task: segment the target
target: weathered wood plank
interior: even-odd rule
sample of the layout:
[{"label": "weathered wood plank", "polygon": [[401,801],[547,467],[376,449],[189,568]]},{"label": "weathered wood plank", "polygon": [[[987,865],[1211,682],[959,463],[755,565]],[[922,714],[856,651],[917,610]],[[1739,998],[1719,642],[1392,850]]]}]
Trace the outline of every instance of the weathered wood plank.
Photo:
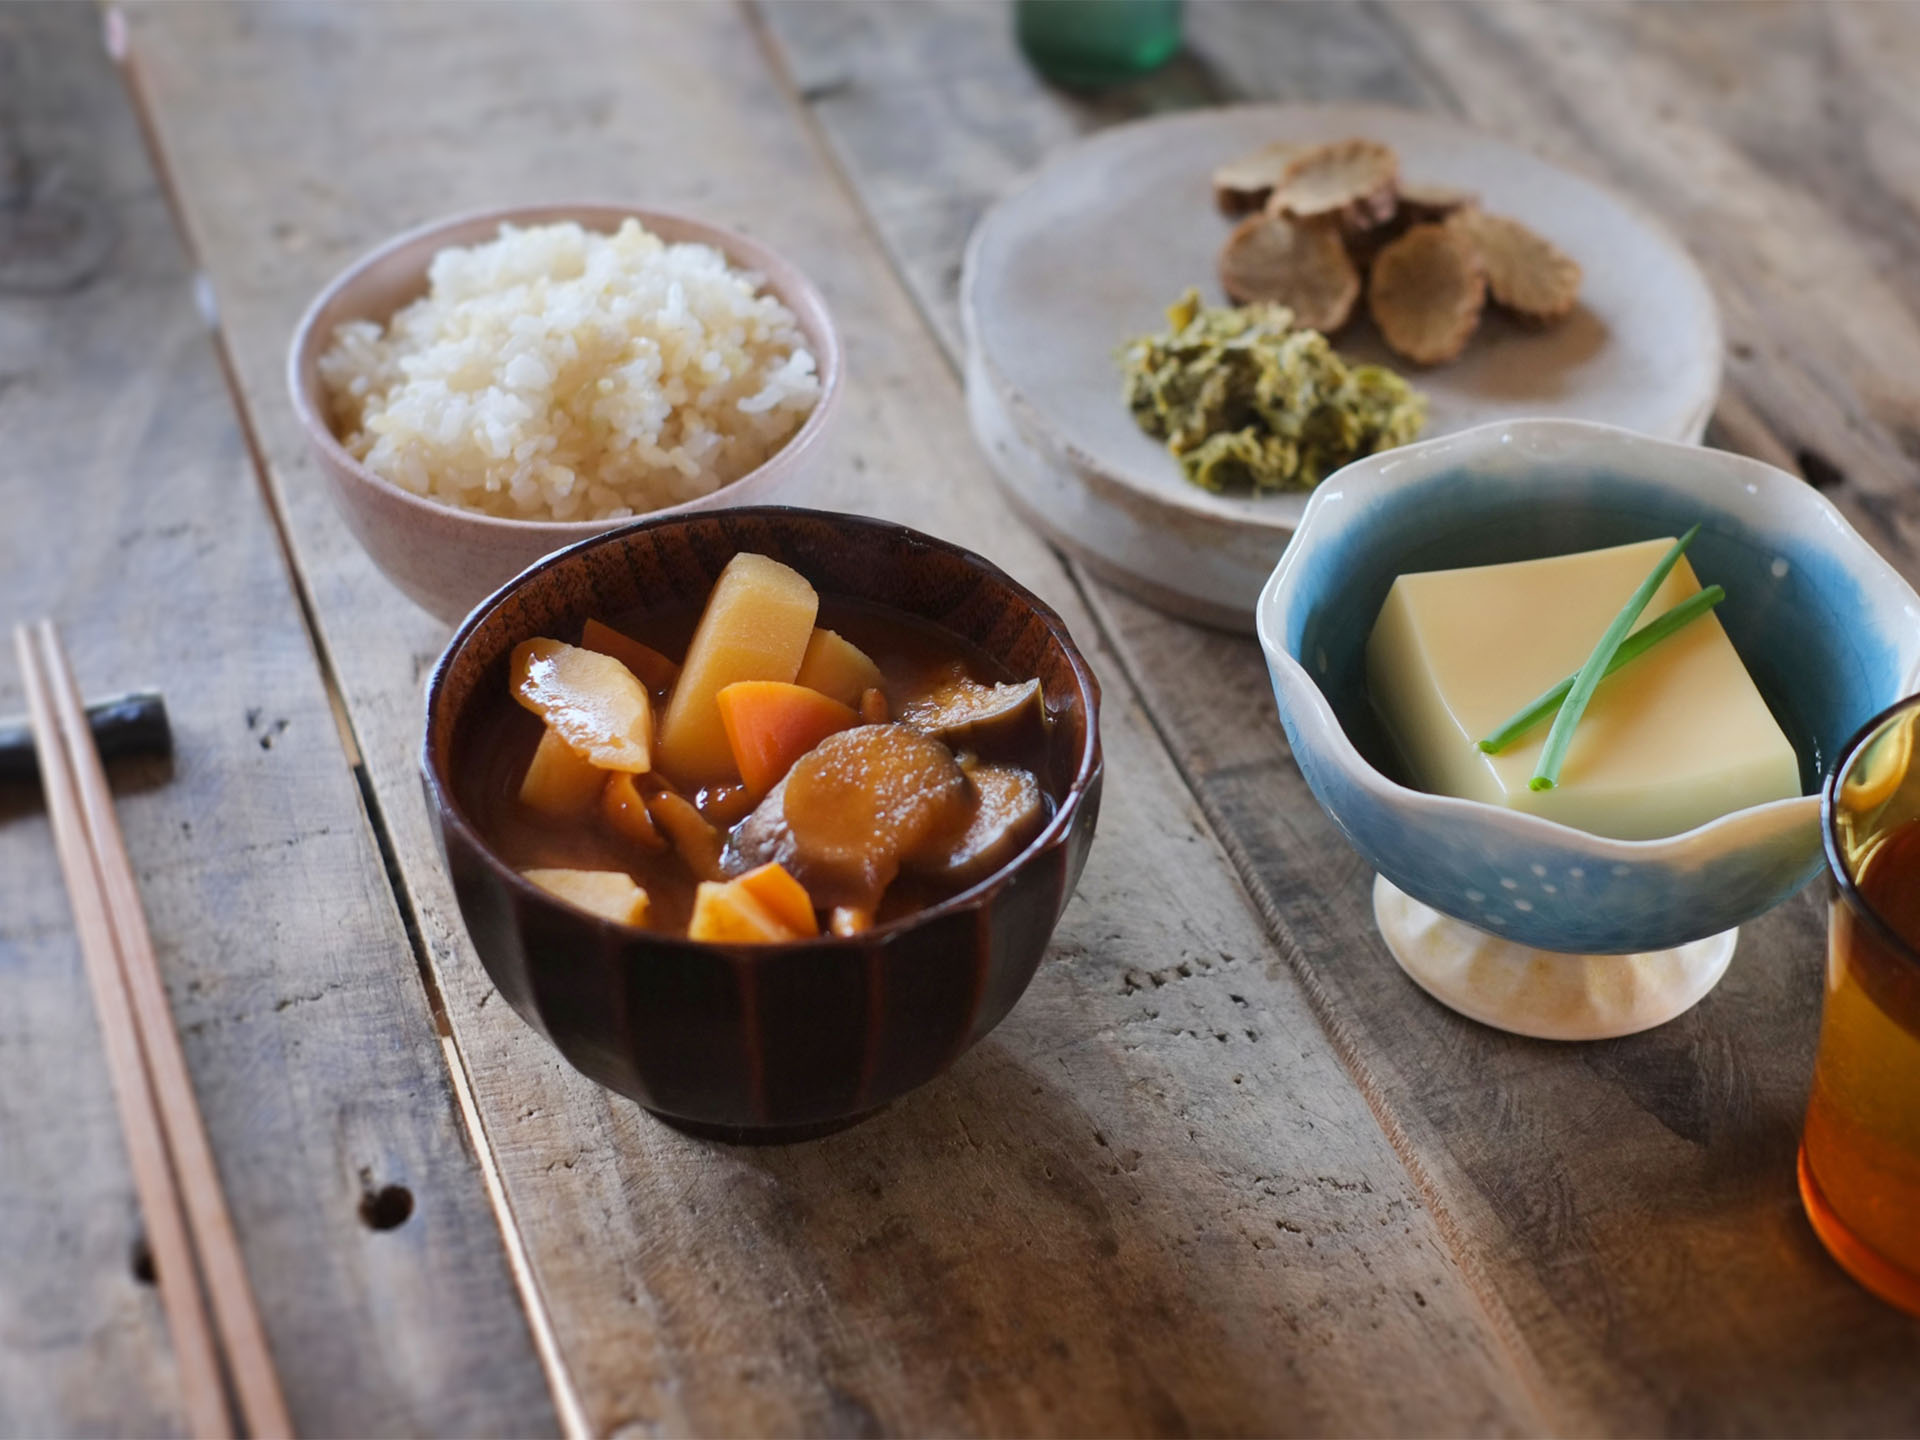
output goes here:
[{"label": "weathered wood plank", "polygon": [[[466,1148],[417,973],[208,338],[192,302],[191,273],[89,6],[0,7],[0,185],[18,156],[29,191],[0,208],[1,613],[10,622],[50,612],[64,628],[82,683],[99,693],[145,681],[164,689],[178,746],[172,761],[116,764],[119,812],[203,1110],[296,1424],[311,1434],[520,1433],[552,1428],[552,1415],[473,1156]],[[168,1341],[152,1289],[133,1274],[139,1222],[66,898],[34,786],[0,788],[0,1419],[5,1435],[174,1433],[182,1426]],[[392,1184],[412,1195],[412,1217],[386,1233],[362,1223],[362,1196]],[[22,707],[12,666],[0,674],[0,711]]]},{"label": "weathered wood plank", "polygon": [[[1650,1036],[1573,1050],[1501,1037],[1441,1012],[1401,977],[1373,935],[1366,874],[1317,808],[1284,749],[1256,646],[1171,620],[1095,585],[1091,593],[1162,733],[1369,1093],[1377,1097],[1454,1224],[1463,1259],[1491,1283],[1553,1386],[1547,1409],[1562,1426],[1633,1431],[1903,1429],[1920,1421],[1912,1384],[1920,1331],[1855,1290],[1822,1255],[1798,1212],[1791,1165],[1817,1018],[1821,915],[1809,896],[1749,927],[1732,976],[1697,1012]],[[1829,458],[1851,476],[1835,496],[1912,577],[1915,459],[1903,457],[1915,316],[1885,264],[1888,248],[1913,272],[1911,185],[1891,161],[1920,153],[1913,99],[1893,77],[1914,45],[1911,7],[1630,8],[1415,5],[1387,13],[1350,7],[1190,6],[1193,52],[1184,63],[1226,98],[1397,99],[1447,108],[1620,184],[1665,215],[1706,260],[1727,305],[1735,402],[1725,431]],[[1017,58],[1003,15],[964,4],[889,8],[852,5],[768,6],[766,19],[829,141],[921,304],[956,353],[955,293],[964,224],[1050,146],[1113,118],[1189,101],[1182,76],[1154,77],[1091,104],[1047,90]],[[1850,126],[1878,142],[1863,182],[1837,182],[1832,163]],[[902,137],[953,136],[935,147]]]},{"label": "weathered wood plank", "polygon": [[[492,6],[483,23],[446,6],[155,8],[136,12],[135,55],[192,232],[220,296],[224,326],[300,560],[541,1288],[593,1427],[609,1431],[1496,1431],[1540,1428],[1536,1376],[1505,1349],[1506,1330],[1447,1258],[1439,1227],[1310,1015],[1300,984],[1265,936],[1065,571],[1002,507],[967,435],[955,381],[739,13],[730,7]],[[611,193],[690,208],[764,236],[819,280],[846,334],[852,380],[836,438],[811,494],[823,503],[893,515],[980,547],[1063,608],[1106,682],[1109,787],[1099,843],[1051,958],[1008,1023],[950,1076],[850,1133],[789,1150],[740,1151],[685,1139],[574,1075],[494,998],[469,949],[427,836],[413,772],[420,677],[446,632],[396,601],[327,509],[279,388],[279,362],[295,317],[314,290],[357,251],[405,224],[481,203]]]}]

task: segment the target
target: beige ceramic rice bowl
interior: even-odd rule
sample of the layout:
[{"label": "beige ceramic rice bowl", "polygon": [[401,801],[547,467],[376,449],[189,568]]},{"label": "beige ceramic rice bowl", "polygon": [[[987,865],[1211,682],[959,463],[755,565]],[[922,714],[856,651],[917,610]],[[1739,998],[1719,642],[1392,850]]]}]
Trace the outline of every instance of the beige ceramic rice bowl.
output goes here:
[{"label": "beige ceramic rice bowl", "polygon": [[418,604],[450,622],[543,555],[634,517],[766,501],[802,468],[837,395],[842,364],[838,340],[820,295],[794,267],[750,240],[688,218],[630,207],[561,205],[493,211],[435,223],[396,238],[352,266],[323,291],[298,326],[288,362],[292,401],[343,517],[378,566]]}]

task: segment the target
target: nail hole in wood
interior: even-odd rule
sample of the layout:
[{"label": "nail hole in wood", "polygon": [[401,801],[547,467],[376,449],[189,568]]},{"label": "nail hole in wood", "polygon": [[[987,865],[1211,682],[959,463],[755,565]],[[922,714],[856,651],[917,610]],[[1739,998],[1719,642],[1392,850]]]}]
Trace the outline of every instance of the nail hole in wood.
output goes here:
[{"label": "nail hole in wood", "polygon": [[399,1228],[413,1213],[414,1201],[410,1191],[402,1185],[388,1185],[376,1190],[369,1190],[363,1194],[359,1207],[359,1214],[364,1224],[375,1231],[387,1231]]},{"label": "nail hole in wood", "polygon": [[1797,453],[1795,459],[1805,479],[1818,490],[1826,490],[1844,483],[1846,475],[1840,467],[1822,453],[1809,447],[1800,449]]},{"label": "nail hole in wood", "polygon": [[152,1285],[156,1283],[157,1274],[151,1250],[144,1236],[137,1236],[130,1247],[130,1268],[133,1278],[138,1282],[145,1285]]}]

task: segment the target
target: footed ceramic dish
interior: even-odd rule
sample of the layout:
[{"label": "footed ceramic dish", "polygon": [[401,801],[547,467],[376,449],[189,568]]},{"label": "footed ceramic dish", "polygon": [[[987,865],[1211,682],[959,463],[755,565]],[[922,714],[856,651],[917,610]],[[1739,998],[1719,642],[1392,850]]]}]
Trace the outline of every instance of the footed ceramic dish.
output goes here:
[{"label": "footed ceramic dish", "polygon": [[[1534,420],[1489,425],[1368,458],[1344,469],[1319,487],[1257,604],[1257,627],[1291,749],[1318,801],[1378,874],[1374,905],[1384,938],[1404,969],[1442,1002],[1485,1023],[1524,1034],[1571,1039],[1634,1033],[1684,1013],[1716,984],[1732,956],[1735,927],[1790,896],[1820,869],[1819,790],[1841,747],[1865,720],[1920,684],[1920,598],[1823,497],[1796,477],[1754,460],[1578,421]],[[1402,783],[1367,696],[1363,651],[1391,581],[1402,572],[1498,563],[1678,534],[1697,520],[1704,526],[1688,555],[1697,572],[1729,592],[1716,613],[1802,762],[1801,797],[1738,810],[1683,834],[1642,842],[1608,839],[1497,806],[1416,790]]]}]

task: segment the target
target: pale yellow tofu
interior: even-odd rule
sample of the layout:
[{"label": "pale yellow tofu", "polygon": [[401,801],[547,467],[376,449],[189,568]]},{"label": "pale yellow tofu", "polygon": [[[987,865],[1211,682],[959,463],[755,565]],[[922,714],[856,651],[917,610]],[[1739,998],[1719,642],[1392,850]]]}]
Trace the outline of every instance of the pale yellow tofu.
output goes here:
[{"label": "pale yellow tofu", "polygon": [[[1669,538],[1553,558],[1399,576],[1390,591],[1367,644],[1367,677],[1372,701],[1417,787],[1534,813],[1588,832],[1627,840],[1679,834],[1730,811],[1800,794],[1798,759],[1714,614],[1696,620],[1601,682],[1576,732],[1556,788],[1540,792],[1529,788],[1550,724],[1543,723],[1496,757],[1479,751],[1477,743],[1542,692],[1579,669],[1612,619],[1671,546]],[[1684,555],[1640,616],[1637,629],[1701,588]]]},{"label": "pale yellow tofu", "polygon": [[682,788],[738,779],[737,768],[716,701],[719,690],[743,680],[794,682],[814,630],[819,599],[810,584],[793,569],[764,556],[742,552],[729,562],[714,585],[689,647],[657,736],[657,768]]},{"label": "pale yellow tofu", "polygon": [[648,910],[648,895],[626,872],[554,868],[536,868],[521,872],[527,880],[558,897],[602,917],[619,923],[638,925],[644,923]]}]

